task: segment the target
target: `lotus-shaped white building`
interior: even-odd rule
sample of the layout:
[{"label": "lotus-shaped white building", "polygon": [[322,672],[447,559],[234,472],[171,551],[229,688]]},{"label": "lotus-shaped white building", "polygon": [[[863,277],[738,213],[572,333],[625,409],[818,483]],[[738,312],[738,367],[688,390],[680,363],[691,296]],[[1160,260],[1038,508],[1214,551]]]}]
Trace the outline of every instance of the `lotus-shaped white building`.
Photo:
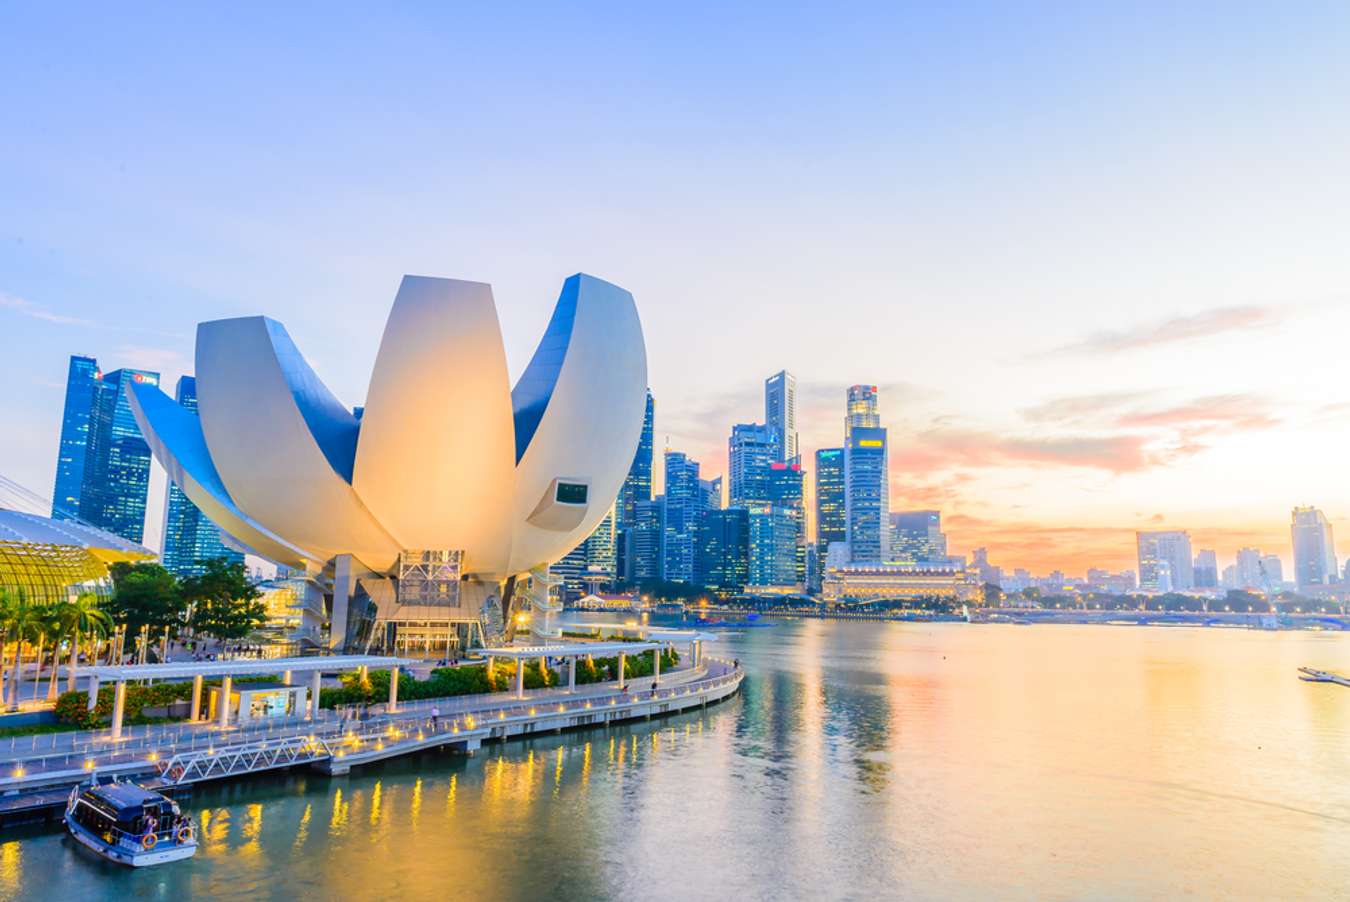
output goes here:
[{"label": "lotus-shaped white building", "polygon": [[491,287],[483,283],[405,275],[386,325],[362,412],[349,411],[328,391],[279,322],[258,316],[201,323],[196,337],[197,412],[182,408],[155,387],[136,384],[129,389],[132,409],[151,450],[183,492],[240,547],[309,575],[331,595],[332,646],[369,645],[371,623],[401,623],[430,631],[500,609],[509,623],[513,585],[523,574],[540,573],[585,538],[609,512],[634,456],[645,411],[646,352],[633,295],[600,279],[579,273],[566,280],[546,332],[517,384],[512,389]]}]

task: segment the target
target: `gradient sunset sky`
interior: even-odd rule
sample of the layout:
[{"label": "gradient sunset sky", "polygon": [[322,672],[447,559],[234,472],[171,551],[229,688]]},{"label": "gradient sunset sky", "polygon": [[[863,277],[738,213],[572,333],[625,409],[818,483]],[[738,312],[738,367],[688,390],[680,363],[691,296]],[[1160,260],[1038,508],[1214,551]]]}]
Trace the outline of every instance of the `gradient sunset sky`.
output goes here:
[{"label": "gradient sunset sky", "polygon": [[[282,321],[329,385],[348,405],[361,404],[387,310],[403,272],[492,282],[515,374],[524,367],[567,274],[584,270],[632,290],[645,320],[658,442],[692,453],[710,476],[725,471],[729,425],[762,418],[762,378],[786,366],[800,379],[800,430],[806,452],[840,441],[845,386],[877,383],[891,440],[892,508],[941,507],[955,552],[988,544],[996,564],[1080,573],[1087,566],[1133,567],[1135,528],[1187,528],[1225,564],[1247,543],[1289,559],[1289,508],[1320,505],[1350,551],[1350,399],[1346,394],[1350,334],[1350,7],[1343,4],[928,4],[924,6],[551,6],[500,14],[419,9],[349,12],[238,7],[215,13],[10,5],[0,12],[0,322],[1,474],[50,495],[68,354],[163,371],[167,390],[190,365],[197,321],[263,312]],[[152,499],[154,544],[162,510]]]}]

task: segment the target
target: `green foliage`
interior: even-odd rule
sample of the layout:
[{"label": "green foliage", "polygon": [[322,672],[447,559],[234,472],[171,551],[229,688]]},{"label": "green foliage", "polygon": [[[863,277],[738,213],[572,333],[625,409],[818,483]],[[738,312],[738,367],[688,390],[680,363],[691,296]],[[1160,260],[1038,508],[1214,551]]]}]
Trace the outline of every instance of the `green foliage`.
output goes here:
[{"label": "green foliage", "polygon": [[225,641],[242,639],[264,624],[267,618],[265,605],[260,600],[262,593],[248,581],[244,562],[229,563],[223,557],[204,561],[205,572],[199,576],[188,577],[181,582],[179,591],[185,605],[192,605],[191,624],[196,631]]},{"label": "green foliage", "polygon": [[[618,669],[618,656],[594,658],[590,663],[585,658],[578,660],[577,684],[582,685],[615,680]],[[654,652],[649,651],[638,655],[625,655],[625,680],[652,676],[654,667],[653,658]],[[667,672],[678,664],[680,657],[678,653],[672,649],[665,649],[662,654],[662,673]]]},{"label": "green foliage", "polygon": [[[55,712],[59,722],[71,724],[84,729],[94,729],[111,721],[114,699],[114,687],[103,687],[99,691],[95,708],[92,712],[87,710],[88,693],[84,691],[67,692],[60,695],[56,703]],[[167,682],[146,686],[127,684],[124,712],[124,721],[130,723],[140,723],[142,708],[166,706],[176,701],[191,700],[192,684],[188,682]]]},{"label": "green foliage", "polygon": [[[434,669],[427,680],[417,680],[402,669],[399,675],[399,699],[409,701],[508,691],[514,687],[515,667],[514,662],[496,662],[490,679],[485,665],[469,665]],[[389,670],[369,671],[367,682],[362,684],[357,673],[344,674],[341,678],[342,686],[323,688],[320,692],[320,707],[327,708],[343,705],[386,702],[389,694]],[[536,689],[560,685],[558,672],[550,669],[542,672],[537,660],[525,664],[524,680],[526,689]]]},{"label": "green foliage", "polygon": [[129,636],[134,636],[146,626],[152,634],[169,627],[175,633],[181,625],[185,606],[176,577],[159,564],[117,562],[110,568],[115,589],[105,608],[115,623],[126,627]]}]

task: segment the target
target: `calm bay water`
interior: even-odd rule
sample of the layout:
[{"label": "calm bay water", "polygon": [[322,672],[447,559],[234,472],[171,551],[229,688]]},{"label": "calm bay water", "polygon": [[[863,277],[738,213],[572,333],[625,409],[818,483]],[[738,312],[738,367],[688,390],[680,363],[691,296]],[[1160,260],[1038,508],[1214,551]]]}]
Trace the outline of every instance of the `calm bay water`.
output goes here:
[{"label": "calm bay water", "polygon": [[738,656],[750,672],[740,697],[702,712],[644,724],[485,747],[474,759],[432,753],[334,779],[300,773],[198,790],[186,803],[203,827],[203,847],[191,862],[134,872],[94,860],[54,830],[0,833],[0,898],[135,899],[578,898],[683,899],[949,898],[1344,897],[1350,888],[1350,689],[1298,682],[1297,665],[1350,668],[1350,635],[1205,629],[790,622],[726,637],[718,653]]}]

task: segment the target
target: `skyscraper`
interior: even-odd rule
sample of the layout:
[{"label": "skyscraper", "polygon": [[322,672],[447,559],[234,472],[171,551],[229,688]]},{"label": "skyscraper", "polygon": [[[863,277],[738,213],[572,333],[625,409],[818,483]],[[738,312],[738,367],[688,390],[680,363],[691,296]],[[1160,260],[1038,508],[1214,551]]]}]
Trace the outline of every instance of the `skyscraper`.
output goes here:
[{"label": "skyscraper", "polygon": [[1217,588],[1219,576],[1216,551],[1201,549],[1197,553],[1193,563],[1194,584],[1196,588]]},{"label": "skyscraper", "polygon": [[795,404],[796,398],[796,381],[792,374],[784,370],[765,380],[765,423],[775,434],[778,441],[777,462],[796,462],[799,454]]},{"label": "skyscraper", "polygon": [[95,358],[72,355],[69,362],[67,384],[53,493],[52,514],[53,519],[68,519],[78,517],[87,451],[90,415],[95,388],[102,378]]},{"label": "skyscraper", "polygon": [[702,514],[704,497],[699,476],[699,463],[688,458],[684,453],[666,450],[664,460],[664,478],[665,482],[663,527],[662,531],[664,580],[694,584],[698,578],[698,532]]},{"label": "skyscraper", "polygon": [[651,500],[652,493],[654,399],[648,388],[643,426],[635,456],[627,476],[621,487],[616,512],[616,526],[620,531],[633,521],[636,502]]},{"label": "skyscraper", "polygon": [[142,436],[127,401],[126,386],[133,381],[158,385],[159,374],[147,371],[121,369],[105,375],[95,383],[90,412],[84,473],[79,502],[79,516],[88,523],[138,543],[143,540],[151,456],[148,445]]},{"label": "skyscraper", "polygon": [[[223,558],[232,563],[243,561],[245,555],[224,545],[219,528],[206,517],[182,492],[177,483],[169,480],[165,519],[162,555],[165,568],[181,577],[199,575],[205,570],[204,562],[216,558]],[[176,386],[176,401],[185,408],[195,411],[197,406],[195,377],[181,376]]]},{"label": "skyscraper", "polygon": [[1182,591],[1193,587],[1193,560],[1189,534],[1185,531],[1138,531],[1137,536],[1137,548],[1140,588],[1146,592]]},{"label": "skyscraper", "polygon": [[797,524],[787,509],[765,502],[750,502],[745,506],[748,512],[749,546],[748,585],[780,587],[793,585],[799,582],[797,576],[797,561],[794,553]]},{"label": "skyscraper", "polygon": [[603,576],[605,583],[611,583],[615,577],[616,556],[615,517],[616,503],[592,533],[559,561],[549,567],[550,573],[563,579],[561,590],[564,602],[572,602],[582,597],[589,589],[592,581],[588,577]]},{"label": "skyscraper", "polygon": [[748,580],[749,550],[749,531],[748,510],[743,507],[705,510],[702,518],[700,547],[702,583],[721,597],[741,594]]},{"label": "skyscraper", "polygon": [[1325,586],[1336,581],[1339,572],[1335,553],[1332,526],[1320,509],[1309,507],[1294,507],[1291,516],[1291,532],[1296,584],[1300,590],[1316,586]]},{"label": "skyscraper", "polygon": [[663,564],[663,545],[664,499],[659,497],[651,500],[636,502],[633,520],[624,535],[626,568],[625,579],[638,583],[662,579],[664,575]]},{"label": "skyscraper", "polygon": [[722,495],[723,476],[719,476],[711,480],[699,480],[703,494],[704,510],[714,510],[723,508]]},{"label": "skyscraper", "polygon": [[1265,580],[1262,570],[1262,555],[1258,549],[1247,547],[1237,550],[1235,561],[1236,588],[1261,590],[1265,590]]},{"label": "skyscraper", "polygon": [[770,502],[785,512],[796,525],[796,533],[792,540],[792,554],[794,562],[795,582],[805,585],[806,579],[805,549],[806,545],[806,526],[803,471],[798,463],[772,463],[770,467]]},{"label": "skyscraper", "polygon": [[890,545],[887,450],[887,433],[884,428],[854,424],[850,429],[845,446],[845,491],[847,539],[851,561],[855,563],[882,563],[890,557]]},{"label": "skyscraper", "polygon": [[891,551],[894,561],[904,563],[945,563],[947,558],[946,538],[941,529],[941,512],[936,510],[897,511],[890,515],[891,525]]},{"label": "skyscraper", "polygon": [[845,424],[845,435],[846,445],[854,427],[880,428],[877,386],[855,385],[847,389],[847,408]]},{"label": "skyscraper", "polygon": [[750,501],[770,501],[769,488],[770,465],[780,460],[777,434],[771,427],[759,424],[735,424],[729,439],[729,505],[738,505]]},{"label": "skyscraper", "polygon": [[816,451],[815,490],[816,514],[816,544],[820,569],[822,573],[830,544],[847,542],[845,486],[844,448],[824,448]]}]

